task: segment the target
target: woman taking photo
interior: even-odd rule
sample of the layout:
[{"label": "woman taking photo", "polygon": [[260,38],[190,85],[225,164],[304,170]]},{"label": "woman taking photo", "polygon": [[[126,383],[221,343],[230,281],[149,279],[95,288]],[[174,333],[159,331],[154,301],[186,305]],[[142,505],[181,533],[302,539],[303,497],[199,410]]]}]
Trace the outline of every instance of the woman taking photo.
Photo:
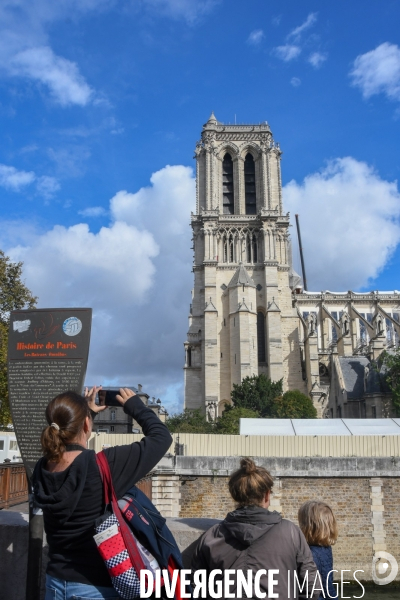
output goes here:
[{"label": "woman taking photo", "polygon": [[[273,578],[278,582],[273,588],[273,592],[279,594],[278,598],[318,598],[319,591],[312,595],[312,589],[316,574],[316,569],[311,552],[301,531],[294,523],[281,517],[278,512],[268,510],[273,482],[269,473],[265,468],[256,466],[251,458],[243,458],[240,463],[240,469],[233,473],[229,481],[229,490],[233,499],[238,505],[237,509],[229,513],[222,522],[214,526],[203,535],[195,551],[192,563],[192,570],[204,569],[209,573],[216,568],[222,570],[222,575],[226,570],[243,571],[245,578],[250,569],[254,577],[261,568],[267,571],[260,579],[260,591],[268,597],[268,570],[277,570]],[[300,594],[297,584],[294,585],[294,572],[303,589]],[[237,597],[237,588],[233,584],[228,591]],[[308,584],[306,581],[308,571]]]},{"label": "woman taking photo", "polygon": [[[60,394],[51,401],[46,410],[46,418],[49,425],[43,431],[41,439],[44,457],[38,461],[33,474],[35,504],[43,510],[44,524],[49,550],[49,560],[47,568],[45,600],[119,600],[119,596],[112,586],[110,577],[93,539],[95,522],[104,512],[103,486],[94,451],[87,449],[87,442],[91,435],[94,415],[105,408],[95,404],[97,389],[93,388],[85,397],[70,391]],[[144,436],[142,440],[128,445],[109,448],[104,451],[109,463],[115,492],[119,499],[137,482],[151,471],[168,450],[172,440],[167,428],[150,408],[146,407],[131,389],[123,388],[117,398],[126,413],[136,420],[142,428]]]}]

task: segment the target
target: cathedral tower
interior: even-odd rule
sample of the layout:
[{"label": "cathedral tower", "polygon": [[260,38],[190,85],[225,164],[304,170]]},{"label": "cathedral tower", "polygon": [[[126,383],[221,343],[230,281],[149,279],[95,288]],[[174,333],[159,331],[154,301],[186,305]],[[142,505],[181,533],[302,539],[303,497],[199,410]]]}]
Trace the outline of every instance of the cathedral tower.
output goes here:
[{"label": "cathedral tower", "polygon": [[289,215],[283,212],[280,164],[281,152],[278,144],[274,142],[270,128],[266,122],[256,125],[223,125],[212,115],[202,129],[201,139],[196,146],[196,214],[192,216],[194,260],[194,285],[187,340],[185,344],[185,408],[203,408],[211,419],[221,414],[230,397],[233,384],[240,383],[244,377],[264,373],[275,381],[283,379],[284,389],[295,388],[306,391],[302,376],[301,359],[298,335],[298,316],[292,301],[292,287],[300,282],[290,269]]}]

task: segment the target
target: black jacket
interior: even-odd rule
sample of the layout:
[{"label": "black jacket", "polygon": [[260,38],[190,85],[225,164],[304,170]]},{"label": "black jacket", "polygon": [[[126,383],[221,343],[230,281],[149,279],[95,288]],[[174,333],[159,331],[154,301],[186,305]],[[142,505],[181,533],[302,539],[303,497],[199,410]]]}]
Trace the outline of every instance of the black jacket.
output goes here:
[{"label": "black jacket", "polygon": [[[209,529],[201,538],[192,559],[192,570],[205,569],[209,572],[220,568],[223,572],[227,569],[242,570],[246,576],[248,570],[253,571],[253,576],[261,569],[276,569],[280,572],[273,577],[279,582],[273,591],[279,594],[279,599],[292,598],[311,598],[311,592],[316,573],[316,567],[307,543],[300,529],[292,522],[282,518],[278,511],[271,512],[259,506],[246,506],[229,513],[225,520]],[[304,579],[307,570],[309,583],[300,595],[293,593],[294,571],[301,583]],[[268,574],[261,577],[260,584],[261,591],[268,593]],[[236,594],[237,590],[233,585],[229,591]],[[288,573],[290,573],[290,596],[288,582]],[[313,596],[318,598],[319,592]]]},{"label": "black jacket", "polygon": [[[43,509],[45,530],[49,549],[49,559],[47,573],[59,579],[100,586],[112,586],[111,581],[94,541],[94,521],[104,513],[103,486],[93,450],[83,450],[65,471],[52,473],[46,470],[46,458],[39,460],[34,470],[33,479],[35,500],[38,506]],[[150,408],[146,407],[137,395],[125,402],[124,411],[131,416],[141,425],[145,437],[139,442],[124,446],[113,447],[105,450],[110,466],[114,486],[118,499],[138,481],[150,472],[167,451],[172,441],[169,431]]]}]

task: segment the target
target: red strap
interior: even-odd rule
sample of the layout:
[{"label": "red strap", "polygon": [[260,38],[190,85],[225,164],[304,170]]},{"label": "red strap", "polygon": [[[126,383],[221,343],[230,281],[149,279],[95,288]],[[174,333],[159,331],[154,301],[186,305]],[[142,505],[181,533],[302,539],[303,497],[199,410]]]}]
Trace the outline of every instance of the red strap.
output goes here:
[{"label": "red strap", "polygon": [[170,555],[168,562],[168,570],[170,581],[172,581],[173,574],[174,570],[178,570],[178,574],[177,583],[175,590],[175,599],[178,600],[182,600],[181,595],[181,585],[179,571],[178,567],[172,555]]},{"label": "red strap", "polygon": [[111,503],[114,514],[118,521],[121,534],[124,540],[125,544],[127,550],[133,566],[139,576],[140,570],[145,569],[146,568],[131,531],[123,516],[119,507],[118,502],[112,482],[111,474],[107,458],[103,451],[100,451],[96,456],[96,460],[102,476],[105,502],[107,504]]}]

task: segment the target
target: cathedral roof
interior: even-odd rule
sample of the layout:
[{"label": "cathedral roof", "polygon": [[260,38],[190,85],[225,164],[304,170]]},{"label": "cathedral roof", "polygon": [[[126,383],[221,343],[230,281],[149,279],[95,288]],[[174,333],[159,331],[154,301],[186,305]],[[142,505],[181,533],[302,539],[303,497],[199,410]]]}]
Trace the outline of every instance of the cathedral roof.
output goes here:
[{"label": "cathedral roof", "polygon": [[348,399],[358,399],[364,397],[365,394],[374,394],[384,392],[390,391],[385,384],[384,377],[384,372],[375,363],[371,363],[367,357],[359,356],[341,357],[339,359],[340,366],[347,393]]},{"label": "cathedral roof", "polygon": [[348,398],[358,398],[363,397],[365,391],[364,388],[364,379],[365,367],[370,364],[370,362],[367,357],[361,356],[352,356],[350,357],[339,357],[340,367],[341,367],[343,379],[345,383]]},{"label": "cathedral roof", "polygon": [[237,286],[244,285],[251,287],[256,287],[254,282],[246,270],[242,263],[240,263],[227,288],[232,288]]}]

